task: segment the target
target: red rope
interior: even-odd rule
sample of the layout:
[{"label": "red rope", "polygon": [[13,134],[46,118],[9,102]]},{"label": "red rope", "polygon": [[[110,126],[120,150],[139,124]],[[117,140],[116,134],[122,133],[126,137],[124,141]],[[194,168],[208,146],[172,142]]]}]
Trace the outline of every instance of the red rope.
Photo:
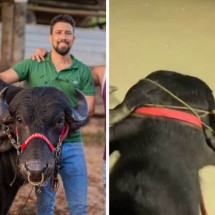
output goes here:
[{"label": "red rope", "polygon": [[45,141],[49,147],[52,152],[54,152],[55,148],[54,147],[50,141],[47,137],[40,133],[35,133],[33,134],[27,138],[21,146],[21,150],[24,151],[27,146],[33,139],[38,138],[39,138]]},{"label": "red rope", "polygon": [[[44,140],[47,144],[52,152],[56,151],[55,150],[54,146],[53,145],[49,139],[44,135],[40,133],[34,133],[28,137],[22,144],[21,147],[21,151],[24,151],[27,146],[33,139],[38,138]],[[66,137],[68,133],[69,129],[69,125],[67,124],[65,124],[62,130],[60,137],[60,142],[64,142],[63,141]],[[16,127],[16,134],[18,138],[18,130]]]},{"label": "red rope", "polygon": [[202,127],[202,123],[195,115],[185,112],[171,109],[167,108],[153,107],[139,107],[141,108],[137,108],[134,112],[140,114],[156,116],[165,117],[179,120],[187,122],[195,125],[199,127]]},{"label": "red rope", "polygon": [[69,129],[69,125],[67,124],[65,124],[62,130],[60,138],[60,142],[64,142],[63,141],[66,137],[68,133]]}]

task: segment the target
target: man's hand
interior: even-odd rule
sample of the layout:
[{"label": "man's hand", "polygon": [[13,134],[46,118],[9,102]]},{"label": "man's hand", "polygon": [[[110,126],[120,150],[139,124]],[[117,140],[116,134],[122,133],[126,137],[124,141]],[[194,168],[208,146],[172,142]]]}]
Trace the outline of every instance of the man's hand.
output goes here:
[{"label": "man's hand", "polygon": [[44,48],[37,48],[33,54],[29,57],[31,60],[35,60],[39,62],[46,60],[45,59],[45,55],[47,54],[47,50]]}]

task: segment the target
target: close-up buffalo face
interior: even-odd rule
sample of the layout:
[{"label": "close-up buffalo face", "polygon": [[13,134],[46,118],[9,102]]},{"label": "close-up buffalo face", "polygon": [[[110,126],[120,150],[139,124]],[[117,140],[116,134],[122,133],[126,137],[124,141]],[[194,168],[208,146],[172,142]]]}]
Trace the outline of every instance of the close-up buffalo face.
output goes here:
[{"label": "close-up buffalo face", "polygon": [[[18,167],[25,181],[32,183],[30,184],[41,186],[46,184],[53,176],[55,168],[58,151],[61,143],[70,129],[70,133],[81,126],[86,123],[88,111],[87,103],[83,94],[78,90],[74,91],[77,97],[77,105],[74,109],[70,102],[63,92],[51,87],[38,87],[30,89],[22,89],[11,98],[6,100],[9,89],[3,89],[1,93],[0,106],[0,123],[10,132],[6,133],[15,141],[15,146],[17,149],[18,163]],[[5,143],[9,145],[8,148],[13,147],[9,140]]]}]

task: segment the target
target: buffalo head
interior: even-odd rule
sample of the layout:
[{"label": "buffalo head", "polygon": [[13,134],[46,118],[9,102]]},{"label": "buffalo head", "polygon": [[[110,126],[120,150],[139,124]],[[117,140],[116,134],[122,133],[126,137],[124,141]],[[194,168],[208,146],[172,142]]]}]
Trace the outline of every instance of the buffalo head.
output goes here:
[{"label": "buffalo head", "polygon": [[[6,127],[9,132],[8,136],[15,140],[19,159],[19,169],[25,180],[35,185],[44,185],[50,180],[53,175],[54,169],[55,168],[56,150],[60,146],[70,127],[70,132],[72,132],[87,122],[88,106],[85,97],[79,90],[75,90],[75,94],[77,97],[77,106],[74,108],[64,93],[57,89],[52,87],[37,87],[30,89],[21,89],[12,96],[9,96],[11,90],[9,86],[8,91],[5,87],[0,94],[0,122],[2,127]],[[4,143],[9,146],[5,148],[13,148],[9,140]]]}]

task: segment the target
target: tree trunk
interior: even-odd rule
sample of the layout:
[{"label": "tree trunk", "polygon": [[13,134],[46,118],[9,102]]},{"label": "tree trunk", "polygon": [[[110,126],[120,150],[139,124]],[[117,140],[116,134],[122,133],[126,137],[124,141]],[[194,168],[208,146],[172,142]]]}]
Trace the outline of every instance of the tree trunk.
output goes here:
[{"label": "tree trunk", "polygon": [[25,28],[27,13],[27,0],[16,0],[12,1],[3,1],[2,4],[2,37],[1,58],[1,64],[10,67],[17,63],[18,62],[24,59],[25,43]]},{"label": "tree trunk", "polygon": [[2,38],[1,57],[1,64],[10,66],[12,62],[12,52],[13,40],[14,18],[14,3],[10,2],[2,2]]},{"label": "tree trunk", "polygon": [[12,63],[15,64],[24,59],[25,49],[25,29],[27,13],[27,4],[26,2],[22,2],[20,3],[15,3],[14,18],[15,16],[14,23],[13,41],[12,56]]}]

